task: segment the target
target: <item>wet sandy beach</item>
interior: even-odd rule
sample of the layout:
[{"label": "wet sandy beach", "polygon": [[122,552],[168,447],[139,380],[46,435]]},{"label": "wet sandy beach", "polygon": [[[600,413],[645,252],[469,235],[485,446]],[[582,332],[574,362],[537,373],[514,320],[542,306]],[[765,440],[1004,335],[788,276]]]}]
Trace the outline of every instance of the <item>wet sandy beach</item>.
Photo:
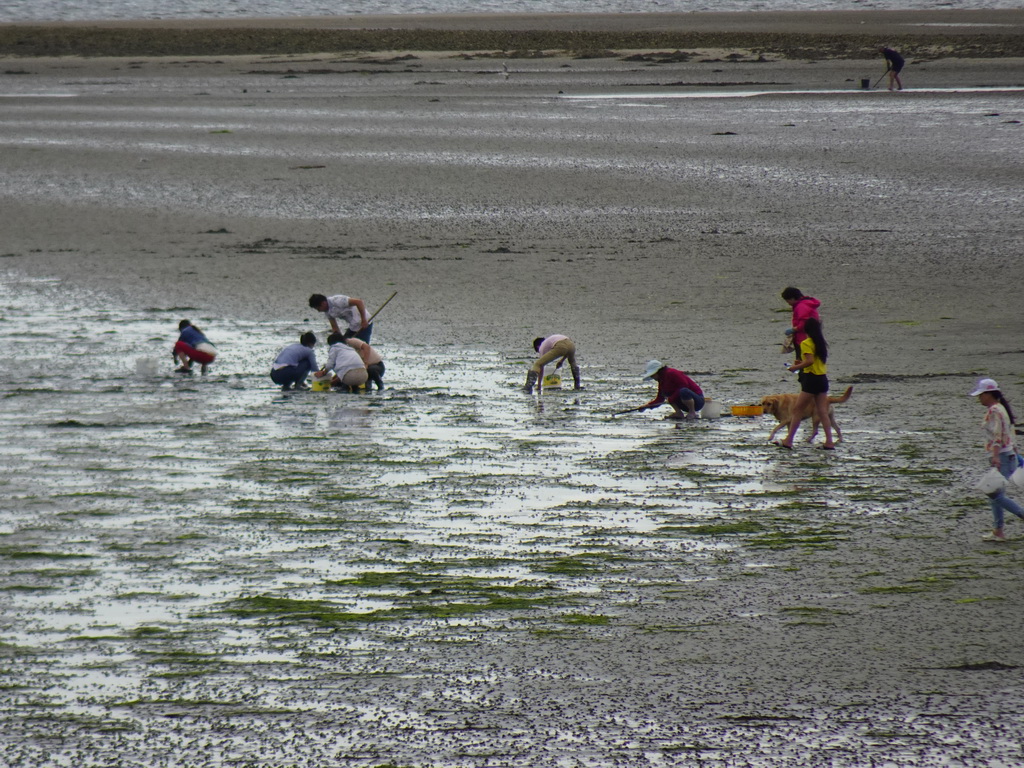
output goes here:
[{"label": "wet sandy beach", "polygon": [[[1024,59],[909,56],[903,94],[860,88],[882,75],[881,59],[712,48],[607,50],[594,59],[554,50],[516,57],[506,50],[361,51],[215,56],[5,57],[0,87],[1,298],[2,411],[8,428],[0,519],[1,648],[7,683],[0,691],[0,739],[8,765],[183,765],[522,766],[1015,765],[1021,763],[1021,545],[982,543],[991,515],[971,483],[983,468],[979,406],[965,395],[979,374],[996,377],[1015,401],[1024,389],[1019,277]],[[608,417],[651,396],[638,373],[652,356],[687,370],[726,405],[794,389],[776,345],[790,315],[778,292],[791,283],[822,300],[834,388],[854,385],[854,398],[836,409],[846,439],[834,456],[806,446],[786,455],[766,442],[770,422],[735,418],[677,426],[652,415]],[[363,398],[275,393],[265,371],[277,348],[320,321],[304,305],[312,291],[363,296],[372,310],[396,290],[375,331],[393,389]],[[554,331],[577,339],[586,390],[520,393],[531,338]],[[167,352],[180,316],[201,323],[223,350],[207,379],[172,377]],[[137,376],[137,358],[160,360],[161,377]]]},{"label": "wet sandy beach", "polygon": [[244,20],[215,19],[82,22],[63,24],[0,24],[0,54],[28,56],[60,55],[117,56],[271,54],[403,50],[458,52],[494,50],[513,52],[561,51],[569,54],[593,56],[609,49],[741,48],[793,58],[855,58],[875,54],[880,40],[911,55],[998,58],[1024,56],[1024,14],[1020,10],[761,12],[755,13],[548,14],[374,15],[248,19]]}]

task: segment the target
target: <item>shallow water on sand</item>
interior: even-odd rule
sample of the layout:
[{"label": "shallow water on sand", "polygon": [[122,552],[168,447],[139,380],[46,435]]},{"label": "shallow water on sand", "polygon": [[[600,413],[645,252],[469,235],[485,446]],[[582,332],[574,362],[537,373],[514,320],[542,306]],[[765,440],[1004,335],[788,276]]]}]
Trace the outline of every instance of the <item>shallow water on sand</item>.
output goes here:
[{"label": "shallow water on sand", "polygon": [[[583,361],[587,389],[527,396],[518,389],[527,361],[483,350],[392,347],[382,327],[375,340],[388,361],[387,391],[365,395],[277,392],[266,372],[281,339],[273,327],[198,314],[189,307],[120,308],[56,282],[8,274],[0,289],[0,412],[5,426],[0,511],[0,644],[6,664],[0,711],[11,765],[107,765],[130,754],[133,765],[260,765],[304,764],[601,765],[617,750],[635,764],[671,764],[666,740],[683,738],[677,718],[652,709],[641,724],[595,709],[590,694],[531,724],[550,702],[543,685],[602,687],[602,680],[533,662],[469,664],[469,654],[521,641],[572,638],[611,628],[639,606],[670,606],[684,585],[723,584],[784,569],[792,551],[829,550],[868,526],[912,524],[911,498],[946,494],[952,471],[916,460],[933,435],[909,430],[888,431],[844,413],[844,431],[854,446],[838,458],[807,448],[785,456],[764,441],[769,426],[753,418],[676,425],[645,414],[612,418],[610,412],[645,401],[649,388]],[[178,319],[187,316],[206,330],[223,354],[206,377],[174,374],[168,353]],[[774,754],[800,756],[815,738],[783,723],[764,730]],[[725,374],[707,377],[708,388],[738,399],[744,385]],[[930,731],[908,750],[885,743],[886,755],[932,755]],[[707,746],[705,765],[735,765],[735,754]],[[676,617],[676,632],[700,631],[701,617]],[[723,738],[731,724],[708,725],[703,738]],[[157,376],[138,375],[139,360],[155,360]]]}]

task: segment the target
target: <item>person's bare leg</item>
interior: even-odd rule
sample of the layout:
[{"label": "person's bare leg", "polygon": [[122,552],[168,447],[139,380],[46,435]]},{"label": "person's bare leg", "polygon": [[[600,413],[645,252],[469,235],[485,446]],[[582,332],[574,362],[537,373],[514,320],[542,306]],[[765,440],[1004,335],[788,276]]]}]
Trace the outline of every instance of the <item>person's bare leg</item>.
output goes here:
[{"label": "person's bare leg", "polygon": [[793,410],[793,416],[790,423],[787,437],[779,444],[787,448],[792,448],[794,438],[800,426],[801,420],[799,416],[811,401],[813,400],[814,396],[805,392],[800,392]]}]

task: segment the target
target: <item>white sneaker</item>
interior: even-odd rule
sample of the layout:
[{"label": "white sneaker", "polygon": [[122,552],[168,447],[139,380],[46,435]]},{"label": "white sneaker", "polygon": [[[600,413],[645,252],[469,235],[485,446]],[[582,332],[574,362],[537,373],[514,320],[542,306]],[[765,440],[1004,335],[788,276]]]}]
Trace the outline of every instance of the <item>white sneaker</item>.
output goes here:
[{"label": "white sneaker", "polygon": [[1003,536],[998,536],[993,533],[989,533],[981,539],[985,541],[1004,542],[1009,540],[1005,535]]}]

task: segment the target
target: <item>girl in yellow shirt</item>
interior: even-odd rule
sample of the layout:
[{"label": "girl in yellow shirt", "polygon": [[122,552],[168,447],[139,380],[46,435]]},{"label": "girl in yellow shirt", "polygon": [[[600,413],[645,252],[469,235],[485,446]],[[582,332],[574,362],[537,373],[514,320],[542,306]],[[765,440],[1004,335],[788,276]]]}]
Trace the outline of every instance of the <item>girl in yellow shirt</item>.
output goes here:
[{"label": "girl in yellow shirt", "polygon": [[[804,331],[808,336],[800,342],[801,359],[787,368],[791,371],[800,371],[801,390],[794,409],[794,414],[802,414],[812,402],[825,433],[825,442],[821,448],[825,450],[835,450],[828,410],[829,406],[828,399],[829,384],[827,373],[828,346],[823,336],[820,321],[809,317],[804,323]],[[783,447],[791,450],[795,436],[802,420],[796,417],[791,420],[786,438],[778,444]]]}]

